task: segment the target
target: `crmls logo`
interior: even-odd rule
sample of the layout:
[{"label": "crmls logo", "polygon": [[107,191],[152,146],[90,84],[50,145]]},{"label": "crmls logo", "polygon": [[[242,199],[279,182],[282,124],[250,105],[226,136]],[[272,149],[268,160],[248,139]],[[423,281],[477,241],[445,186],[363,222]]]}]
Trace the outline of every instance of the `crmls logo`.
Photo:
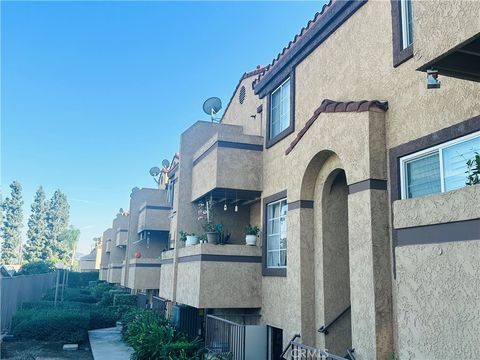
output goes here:
[{"label": "crmls logo", "polygon": [[305,349],[299,348],[295,348],[297,349],[292,349],[290,353],[290,359],[297,360],[303,359],[316,360],[326,360],[329,358],[320,350]]}]

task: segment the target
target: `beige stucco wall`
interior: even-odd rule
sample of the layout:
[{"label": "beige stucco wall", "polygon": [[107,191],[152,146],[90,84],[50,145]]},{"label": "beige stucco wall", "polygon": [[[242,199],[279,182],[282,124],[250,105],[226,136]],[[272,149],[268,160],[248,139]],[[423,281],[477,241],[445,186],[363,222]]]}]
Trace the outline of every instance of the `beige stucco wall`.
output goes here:
[{"label": "beige stucco wall", "polygon": [[[480,301],[480,268],[478,260],[480,255],[480,241],[474,241],[451,242],[427,245],[400,246],[396,248],[397,278],[395,283],[396,299],[396,313],[398,337],[398,353],[401,359],[446,359],[458,357],[465,359],[475,359],[480,325],[480,313],[478,305]],[[394,227],[398,229],[476,219],[480,218],[480,209],[478,205],[480,198],[480,184],[444,193],[417,198],[395,201],[393,209]],[[480,228],[478,232],[480,240]]]},{"label": "beige stucco wall", "polygon": [[107,282],[115,284],[119,284],[121,283],[122,263],[110,263],[109,268],[107,274]]},{"label": "beige stucco wall", "polygon": [[[480,12],[480,3],[477,1],[448,1],[444,0],[439,2],[433,10],[431,2],[425,1],[415,1],[413,9],[414,19],[413,32],[414,30],[414,40],[415,56],[426,63],[438,57],[447,51],[460,44],[477,34],[480,28],[480,18],[477,16]],[[431,16],[433,11],[436,16]]]},{"label": "beige stucco wall", "polygon": [[[262,113],[257,114],[256,111],[261,102],[258,97],[254,93],[252,87],[252,83],[256,78],[256,76],[250,76],[250,77],[243,79],[236,90],[231,101],[222,118],[222,123],[225,124],[237,125],[242,126],[245,134],[252,135],[264,136],[264,131],[265,131],[263,122]],[[240,90],[243,85],[246,91],[245,99],[242,105],[239,103],[239,96]],[[253,114],[255,117],[251,118]]]},{"label": "beige stucco wall", "polygon": [[[173,263],[167,264],[163,263],[161,266],[160,276],[159,295],[162,298],[169,300],[173,300]],[[173,257],[173,250],[172,252],[172,259]]]},{"label": "beige stucco wall", "polygon": [[[261,264],[259,263],[196,260],[192,261],[181,261],[187,257],[203,254],[246,256],[261,256],[261,251],[260,247],[241,245],[225,245],[199,244],[194,246],[179,249],[178,278],[179,280],[176,285],[176,301],[185,304],[199,308],[257,308],[261,306]],[[163,282],[168,283],[171,279],[170,275],[164,274],[167,270],[171,270],[172,266],[163,264],[161,274],[160,296],[169,299],[170,293],[168,287],[164,287]],[[172,258],[173,253],[164,252],[162,259]]]},{"label": "beige stucco wall", "polygon": [[480,329],[480,268],[479,264],[480,252],[480,241],[469,241],[438,244],[400,247],[396,249],[397,267],[396,294],[397,308],[397,352],[401,360],[448,359],[477,359]]},{"label": "beige stucco wall", "polygon": [[138,232],[145,230],[169,231],[170,223],[169,217],[171,210],[155,209],[149,209],[145,208],[139,213],[139,217]]},{"label": "beige stucco wall", "polygon": [[111,229],[107,229],[102,235],[102,243],[101,258],[100,265],[99,280],[102,280],[106,281],[107,279],[109,261],[110,257],[110,253],[106,252],[107,248],[107,242],[109,237],[111,233],[110,234]]},{"label": "beige stucco wall", "polygon": [[121,263],[125,258],[126,251],[125,247],[118,246],[116,241],[118,230],[123,229],[127,229],[129,220],[128,216],[124,216],[121,214],[117,214],[112,223],[112,229],[111,233],[112,239],[110,243],[110,263]]},{"label": "beige stucco wall", "polygon": [[449,192],[410,199],[398,200],[393,203],[393,208],[394,228],[405,228],[409,227],[460,221],[480,218],[480,206],[475,206],[480,204],[480,185],[470,186]]},{"label": "beige stucco wall", "polygon": [[[226,188],[244,190],[253,190],[260,191],[262,187],[262,152],[252,150],[220,147],[216,147],[194,165],[192,172],[192,200],[199,198],[215,188]],[[193,156],[194,160],[198,159],[213,145],[219,141],[235,142],[244,144],[263,145],[263,138],[259,136],[247,136],[242,133],[242,127],[236,126],[222,126],[222,132],[217,133],[195,152]]]},{"label": "beige stucco wall", "polygon": [[[392,64],[391,2],[369,1],[295,68],[295,132],[264,152],[263,185],[263,197],[287,189],[289,202],[305,198],[301,192],[313,185],[301,183],[315,154],[324,152],[327,157],[331,152],[336,153],[346,173],[348,185],[368,178],[387,179],[387,161],[385,150],[480,114],[480,84],[441,76],[442,88],[433,91],[426,88],[426,75],[415,70],[432,58],[442,48],[463,40],[472,33],[479,33],[478,4],[470,2],[436,2],[434,13],[429,2],[413,2],[414,24],[414,57],[395,69]],[[353,312],[353,333],[363,345],[355,350],[361,360],[370,356],[381,358],[389,347],[393,350],[387,333],[391,314],[388,291],[384,294],[376,288],[381,284],[391,284],[390,259],[390,240],[387,233],[389,206],[386,192],[379,198],[373,198],[369,191],[349,196],[349,213],[360,214],[364,209],[361,204],[366,201],[373,217],[380,219],[373,228],[368,228],[366,223],[359,224],[349,215],[350,228],[359,228],[358,234],[371,234],[371,244],[378,244],[372,257],[372,247],[360,247],[365,238],[350,238],[350,258],[352,266],[365,267],[365,259],[369,261],[369,273],[351,272],[351,284],[357,284],[360,297],[352,298]],[[297,248],[304,246],[299,237],[302,212],[308,219],[307,211],[293,210],[288,213],[288,264],[287,278],[264,277],[262,285],[262,322],[283,328],[285,343],[294,333],[302,330],[302,310],[297,306],[310,307],[309,301],[296,294],[310,295],[308,291],[299,289],[302,281],[313,284],[307,273],[303,273],[299,264],[306,263]],[[288,156],[284,154],[287,147],[325,98],[341,101],[356,100],[388,100],[390,109],[384,114],[377,112],[354,114],[322,114]],[[444,349],[449,346],[448,334],[440,334]],[[288,168],[294,176],[280,176]],[[372,311],[376,312],[377,320],[372,323]],[[304,221],[304,230],[308,230],[310,221]],[[421,282],[424,287],[433,287],[430,282]],[[396,326],[396,342],[401,334]],[[463,14],[451,20],[450,14]],[[439,13],[446,17],[437,22]],[[436,46],[448,38],[441,47]],[[266,97],[262,106],[266,110]],[[402,255],[401,251],[397,256],[397,262]],[[376,349],[382,349],[382,353],[376,353]],[[325,161],[319,157],[316,161]]]},{"label": "beige stucco wall", "polygon": [[[146,259],[131,259],[129,265],[128,288],[138,290],[159,289],[160,275],[161,270],[160,267],[160,259],[144,258]],[[145,267],[146,264],[149,267]]]}]

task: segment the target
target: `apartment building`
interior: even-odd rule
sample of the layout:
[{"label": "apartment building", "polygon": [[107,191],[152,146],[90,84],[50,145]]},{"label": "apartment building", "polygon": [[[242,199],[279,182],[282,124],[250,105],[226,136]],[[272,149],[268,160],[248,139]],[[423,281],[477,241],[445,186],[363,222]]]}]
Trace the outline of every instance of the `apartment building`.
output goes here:
[{"label": "apartment building", "polygon": [[78,272],[87,272],[100,271],[102,252],[102,238],[93,238],[94,246],[90,253],[79,258],[78,263]]},{"label": "apartment building", "polygon": [[169,218],[171,210],[171,206],[168,201],[166,189],[134,188],[130,196],[130,211],[128,227],[128,240],[123,269],[122,285],[137,292],[140,291],[148,292],[150,296],[154,295],[158,295],[158,290],[160,278],[160,256],[163,251],[169,249]]},{"label": "apartment building", "polygon": [[[480,185],[476,185],[474,167],[467,164],[480,149],[480,2],[366,1],[330,1],[268,66],[243,74],[219,122],[196,122],[180,136],[179,153],[170,165],[167,189],[143,189],[132,192],[128,239],[122,284],[132,289],[149,290],[167,304],[172,321],[182,327],[187,318],[189,335],[204,335],[206,347],[215,352],[232,354],[234,359],[278,359],[283,351],[317,351],[357,360],[386,359],[394,354],[400,359],[475,359],[479,340],[480,268]],[[245,226],[261,229],[255,245],[246,245]],[[205,233],[217,231],[217,244],[206,242]],[[142,209],[152,210],[151,220],[141,220]],[[145,230],[159,235],[148,245]],[[106,249],[101,264],[112,263]],[[108,247],[108,229],[104,238]]]}]

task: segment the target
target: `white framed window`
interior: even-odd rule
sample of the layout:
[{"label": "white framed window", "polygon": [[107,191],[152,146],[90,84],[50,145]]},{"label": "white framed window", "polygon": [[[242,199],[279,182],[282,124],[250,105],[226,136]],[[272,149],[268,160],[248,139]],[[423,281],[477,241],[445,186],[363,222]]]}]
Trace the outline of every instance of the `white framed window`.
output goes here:
[{"label": "white framed window", "polygon": [[466,186],[467,178],[467,161],[473,158],[475,154],[480,152],[480,131],[439,145],[404,157],[400,158],[401,194],[403,199],[413,198],[426,195],[453,190]]},{"label": "white framed window", "polygon": [[412,25],[413,21],[412,12],[412,0],[400,0],[401,23],[402,37],[402,49],[404,49],[411,45],[413,41],[413,30]]},{"label": "white framed window", "polygon": [[290,126],[291,113],[290,106],[290,78],[289,78],[284,82],[276,89],[271,93],[270,102],[270,121],[269,138],[272,139],[274,138]]},{"label": "white framed window", "polygon": [[287,264],[287,215],[288,207],[286,199],[283,199],[267,204],[267,219],[266,260],[266,268],[286,268]]}]

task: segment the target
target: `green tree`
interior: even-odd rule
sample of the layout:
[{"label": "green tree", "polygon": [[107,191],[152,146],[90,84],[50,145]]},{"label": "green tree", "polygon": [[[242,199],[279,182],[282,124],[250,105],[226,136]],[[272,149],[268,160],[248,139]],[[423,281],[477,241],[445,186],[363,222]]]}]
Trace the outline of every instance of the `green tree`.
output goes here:
[{"label": "green tree", "polygon": [[37,190],[34,200],[31,206],[31,214],[28,223],[27,242],[24,249],[24,259],[28,262],[43,260],[48,260],[43,250],[46,242],[46,233],[47,229],[46,218],[47,206],[45,193],[41,185]]},{"label": "green tree", "polygon": [[72,225],[60,235],[59,240],[66,252],[65,257],[61,260],[68,261],[72,267],[73,266],[75,254],[80,235],[80,230]]},{"label": "green tree", "polygon": [[2,212],[3,218],[1,230],[2,234],[1,261],[5,264],[15,264],[20,262],[19,255],[20,255],[21,235],[21,230],[23,226],[23,213],[22,208],[23,204],[22,195],[22,185],[17,181],[13,181],[10,186],[11,192],[11,196],[6,198],[2,205]]},{"label": "green tree", "polygon": [[55,261],[66,261],[67,249],[61,238],[61,234],[68,229],[70,207],[66,195],[59,190],[56,190],[53,195],[50,201],[47,213],[47,240],[45,244],[44,251],[46,258]]}]

